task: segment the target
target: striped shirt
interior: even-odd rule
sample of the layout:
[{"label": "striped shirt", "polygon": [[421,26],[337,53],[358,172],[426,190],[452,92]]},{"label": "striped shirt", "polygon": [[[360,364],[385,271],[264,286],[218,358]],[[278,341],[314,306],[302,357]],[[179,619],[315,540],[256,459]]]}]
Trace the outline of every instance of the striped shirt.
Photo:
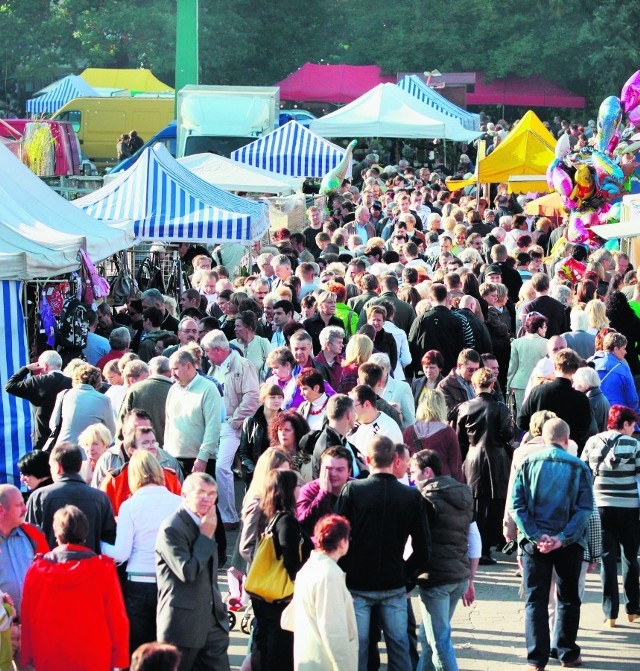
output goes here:
[{"label": "striped shirt", "polygon": [[589,466],[594,478],[594,494],[597,506],[603,507],[636,508],[640,507],[637,478],[640,474],[640,446],[635,438],[620,433],[614,430],[610,430],[596,435],[588,439],[581,457]]}]

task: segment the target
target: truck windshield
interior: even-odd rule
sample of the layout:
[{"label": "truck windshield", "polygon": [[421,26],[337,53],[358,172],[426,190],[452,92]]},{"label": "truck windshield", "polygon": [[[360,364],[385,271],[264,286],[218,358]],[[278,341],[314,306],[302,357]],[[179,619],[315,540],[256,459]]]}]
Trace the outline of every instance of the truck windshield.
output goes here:
[{"label": "truck windshield", "polygon": [[80,131],[81,125],[81,118],[82,114],[81,111],[67,111],[63,113],[56,117],[57,120],[67,121],[71,122],[74,131],[77,133]]}]

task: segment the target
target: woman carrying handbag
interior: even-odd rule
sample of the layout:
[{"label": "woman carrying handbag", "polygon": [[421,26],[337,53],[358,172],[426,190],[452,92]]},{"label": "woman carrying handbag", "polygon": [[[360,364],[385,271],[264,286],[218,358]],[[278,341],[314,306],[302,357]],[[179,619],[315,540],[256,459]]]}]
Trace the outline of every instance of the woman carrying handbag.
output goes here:
[{"label": "woman carrying handbag", "polygon": [[298,571],[307,559],[312,549],[312,542],[303,533],[295,516],[296,499],[300,488],[297,473],[277,470],[269,473],[261,503],[262,511],[269,522],[254,556],[245,587],[251,597],[255,618],[255,635],[251,657],[252,671],[266,670],[293,671],[293,633],[282,629],[280,622],[283,611],[293,596],[293,582]]}]

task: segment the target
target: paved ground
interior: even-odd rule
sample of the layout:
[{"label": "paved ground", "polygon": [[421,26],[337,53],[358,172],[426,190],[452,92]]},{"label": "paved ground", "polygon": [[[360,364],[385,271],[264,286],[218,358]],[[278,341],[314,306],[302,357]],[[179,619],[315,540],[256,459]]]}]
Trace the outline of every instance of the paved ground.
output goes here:
[{"label": "paved ground", "polygon": [[[480,567],[476,582],[477,602],[470,608],[458,607],[453,621],[456,652],[460,671],[505,671],[524,667],[526,663],[524,645],[524,615],[523,602],[518,595],[520,579],[516,576],[514,558],[496,555],[501,561],[495,567]],[[586,669],[590,671],[637,671],[640,667],[640,624],[629,624],[623,614],[615,629],[604,629],[602,622],[599,575],[589,575],[587,581],[587,594],[582,608],[579,640]],[[246,652],[247,636],[240,631],[239,616],[237,625],[231,633],[230,655],[232,669],[239,669]],[[559,662],[551,660],[547,669],[561,668]],[[220,582],[224,592],[227,577],[221,571]],[[235,541],[235,534],[229,534],[230,543]]]}]

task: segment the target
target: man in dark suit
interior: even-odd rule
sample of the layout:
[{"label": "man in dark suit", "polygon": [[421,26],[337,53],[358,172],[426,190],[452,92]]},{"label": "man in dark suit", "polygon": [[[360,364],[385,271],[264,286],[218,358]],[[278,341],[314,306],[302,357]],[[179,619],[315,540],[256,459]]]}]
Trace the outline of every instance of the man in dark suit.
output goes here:
[{"label": "man in dark suit", "polygon": [[217,524],[216,507],[217,487],[214,479],[206,473],[194,472],[185,479],[183,490],[184,504],[177,512],[165,520],[160,527],[156,543],[156,568],[158,589],[157,624],[157,640],[178,646],[182,655],[179,671],[230,671],[227,652],[229,641],[229,629],[227,613],[217,585],[217,553],[214,535]]},{"label": "man in dark suit", "polygon": [[522,324],[526,323],[525,322],[524,316],[531,312],[538,312],[547,318],[548,324],[545,338],[549,338],[553,336],[560,335],[570,330],[570,326],[565,306],[559,301],[548,295],[550,286],[549,276],[544,273],[536,273],[531,280],[532,285],[536,293],[536,297],[523,305],[521,313]]},{"label": "man in dark suit", "polygon": [[554,412],[570,426],[570,438],[577,443],[580,454],[588,438],[598,432],[589,401],[585,393],[574,389],[572,385],[573,376],[581,364],[581,358],[572,350],[567,348],[556,352],[553,358],[555,379],[550,382],[542,384],[533,388],[524,402],[518,414],[516,423],[519,428],[525,431],[529,429],[531,416],[536,412],[542,410],[549,410]]},{"label": "man in dark suit", "polygon": [[29,523],[38,526],[46,536],[51,548],[56,547],[57,543],[53,528],[53,520],[55,512],[69,504],[77,506],[86,516],[89,524],[89,530],[85,545],[95,552],[100,554],[100,541],[114,544],[116,526],[111,504],[105,493],[88,485],[79,473],[83,462],[81,448],[70,443],[60,443],[53,448],[50,455],[49,462],[51,473],[54,483],[35,490],[29,498],[26,518]]},{"label": "man in dark suit", "polygon": [[444,358],[443,374],[448,374],[451,369],[455,367],[458,355],[465,347],[464,333],[462,322],[452,314],[449,308],[449,293],[443,284],[433,283],[429,290],[433,308],[415,320],[411,328],[408,339],[413,361],[414,373],[419,372],[419,363],[424,353],[430,350],[438,350]]},{"label": "man in dark suit", "polygon": [[47,350],[41,354],[36,363],[31,363],[20,368],[15,374],[10,377],[5,386],[5,391],[10,394],[28,400],[35,408],[34,414],[35,422],[33,437],[33,443],[34,449],[42,449],[50,435],[49,421],[55,405],[57,395],[60,391],[71,388],[72,384],[71,379],[62,373],[62,358],[55,350]]}]

